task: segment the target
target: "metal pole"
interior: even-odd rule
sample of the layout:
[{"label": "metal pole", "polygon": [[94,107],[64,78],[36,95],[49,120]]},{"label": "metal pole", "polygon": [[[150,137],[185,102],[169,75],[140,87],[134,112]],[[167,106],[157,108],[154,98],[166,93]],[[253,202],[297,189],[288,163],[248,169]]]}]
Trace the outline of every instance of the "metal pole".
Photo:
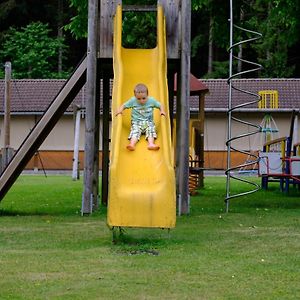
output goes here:
[{"label": "metal pole", "polygon": [[[250,152],[242,149],[238,149],[232,142],[255,134],[261,132],[261,128],[260,126],[233,116],[233,111],[239,108],[245,107],[253,104],[257,104],[260,100],[259,94],[240,88],[233,84],[232,79],[252,72],[256,72],[261,69],[261,65],[255,62],[247,60],[234,55],[233,48],[243,44],[255,41],[261,37],[260,33],[234,25],[233,18],[233,0],[230,0],[230,44],[229,53],[230,54],[229,61],[229,75],[228,82],[229,86],[228,109],[228,124],[227,133],[228,135],[226,144],[227,146],[227,168],[225,172],[227,176],[226,187],[226,197],[225,201],[226,205],[226,212],[229,212],[229,201],[230,199],[246,195],[256,192],[260,187],[256,182],[247,179],[242,176],[238,176],[235,172],[242,167],[248,167],[258,163],[260,157]],[[238,193],[231,194],[230,188],[231,190],[230,181],[232,179],[252,185],[253,189]],[[249,155],[254,159],[243,164],[232,166],[231,157],[231,151],[244,154]],[[232,104],[232,93],[233,89],[250,97],[255,97],[255,100],[250,101],[234,106]],[[249,126],[249,130],[235,136],[232,136],[232,121],[241,124]],[[243,71],[233,74],[233,59],[240,60],[248,64],[250,68],[247,68]],[[233,28],[252,35],[254,37],[246,38],[234,44]]]},{"label": "metal pole", "polygon": [[[226,212],[228,212],[229,208],[230,186],[230,178],[231,156],[231,138],[232,114],[231,110],[232,106],[232,83],[230,79],[229,81],[229,87],[228,108],[228,114],[227,135],[227,169],[226,190],[226,201],[225,199],[226,207]],[[230,40],[229,61],[229,80],[232,76],[232,71],[233,55],[233,51],[232,47],[233,43],[233,11],[232,4],[233,6],[232,0],[230,0],[230,20],[229,18],[230,26]]]}]

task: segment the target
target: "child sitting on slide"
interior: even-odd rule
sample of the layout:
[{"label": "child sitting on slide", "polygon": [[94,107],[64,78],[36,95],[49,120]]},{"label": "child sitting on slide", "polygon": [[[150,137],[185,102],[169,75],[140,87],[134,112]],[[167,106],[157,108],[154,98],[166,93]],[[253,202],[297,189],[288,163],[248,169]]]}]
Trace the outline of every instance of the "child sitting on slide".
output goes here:
[{"label": "child sitting on slide", "polygon": [[148,142],[148,150],[158,150],[159,146],[154,142],[157,137],[155,126],[153,119],[153,112],[154,108],[160,109],[160,114],[164,116],[166,115],[165,111],[162,105],[154,98],[148,95],[148,87],[144,84],[140,83],[135,86],[134,91],[134,97],[132,97],[127,101],[119,107],[115,115],[123,114],[122,113],[124,109],[132,109],[131,114],[131,130],[128,138],[131,142],[127,145],[127,149],[134,152],[136,143],[139,141],[141,134],[145,134]]}]

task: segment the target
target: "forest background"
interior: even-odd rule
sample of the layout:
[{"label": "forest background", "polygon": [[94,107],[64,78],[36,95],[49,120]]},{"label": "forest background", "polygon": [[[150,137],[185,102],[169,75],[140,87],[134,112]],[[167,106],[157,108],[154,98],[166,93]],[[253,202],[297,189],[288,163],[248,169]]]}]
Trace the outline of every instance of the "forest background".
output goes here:
[{"label": "forest background", "polygon": [[[67,78],[86,51],[87,39],[87,6],[88,0],[2,0],[0,4],[0,65],[0,78],[4,78],[4,62],[10,60],[13,66],[13,78]],[[291,78],[300,77],[300,0],[233,0],[234,24],[262,33],[262,38],[254,43],[238,47],[235,54],[246,60],[250,60],[263,64],[263,69],[254,76],[265,78]],[[192,0],[191,51],[191,72],[199,78],[228,78],[229,16],[229,1],[219,0]],[[124,14],[123,37],[123,46],[128,47],[137,47],[146,48],[155,46],[155,15],[151,13],[129,13]],[[123,0],[123,5],[138,4],[157,4],[155,0]],[[238,41],[251,36],[235,30],[234,39]],[[239,71],[247,66],[240,64],[235,66]]]}]

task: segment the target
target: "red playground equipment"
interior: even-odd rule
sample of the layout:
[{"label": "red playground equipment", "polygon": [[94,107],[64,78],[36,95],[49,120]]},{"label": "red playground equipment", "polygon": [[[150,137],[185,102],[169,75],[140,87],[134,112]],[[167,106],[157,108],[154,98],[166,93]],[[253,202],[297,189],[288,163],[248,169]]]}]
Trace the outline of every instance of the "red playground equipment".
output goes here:
[{"label": "red playground equipment", "polygon": [[262,178],[262,189],[268,189],[268,182],[280,182],[280,191],[288,192],[290,183],[291,184],[300,186],[300,142],[293,145],[294,125],[299,113],[298,111],[293,110],[291,119],[291,123],[289,136],[282,137],[277,139],[266,142],[263,147],[263,151],[259,153],[260,160],[259,161],[259,174]]}]

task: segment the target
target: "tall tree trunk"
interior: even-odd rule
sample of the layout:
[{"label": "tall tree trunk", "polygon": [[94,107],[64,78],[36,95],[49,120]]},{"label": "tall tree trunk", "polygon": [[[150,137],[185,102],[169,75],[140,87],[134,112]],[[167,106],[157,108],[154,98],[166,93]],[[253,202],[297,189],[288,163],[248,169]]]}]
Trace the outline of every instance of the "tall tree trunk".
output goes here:
[{"label": "tall tree trunk", "polygon": [[[63,0],[58,0],[57,7],[57,14],[58,18],[57,25],[57,36],[59,39],[63,38],[63,10],[64,6],[63,4]],[[61,73],[62,71],[62,64],[63,50],[61,45],[58,51],[58,73]]]},{"label": "tall tree trunk", "polygon": [[[244,17],[244,11],[242,6],[240,9],[240,23],[241,27],[243,25]],[[243,49],[242,44],[239,45],[238,58],[241,59],[243,58]],[[243,61],[239,60],[238,61],[237,71],[240,72],[242,71],[242,62]]]},{"label": "tall tree trunk", "polygon": [[14,0],[8,0],[6,1],[1,1],[0,6],[0,19],[4,20],[9,15],[10,11],[12,11],[16,6],[16,1]]},{"label": "tall tree trunk", "polygon": [[209,34],[208,51],[208,74],[212,73],[213,69],[213,29],[212,31],[213,25],[213,18],[211,14],[210,13],[209,26]]},{"label": "tall tree trunk", "polygon": [[[266,52],[266,56],[267,60],[271,60],[271,54],[270,49],[267,49]],[[272,5],[270,1],[268,4],[268,17],[270,16],[272,8]]]}]

